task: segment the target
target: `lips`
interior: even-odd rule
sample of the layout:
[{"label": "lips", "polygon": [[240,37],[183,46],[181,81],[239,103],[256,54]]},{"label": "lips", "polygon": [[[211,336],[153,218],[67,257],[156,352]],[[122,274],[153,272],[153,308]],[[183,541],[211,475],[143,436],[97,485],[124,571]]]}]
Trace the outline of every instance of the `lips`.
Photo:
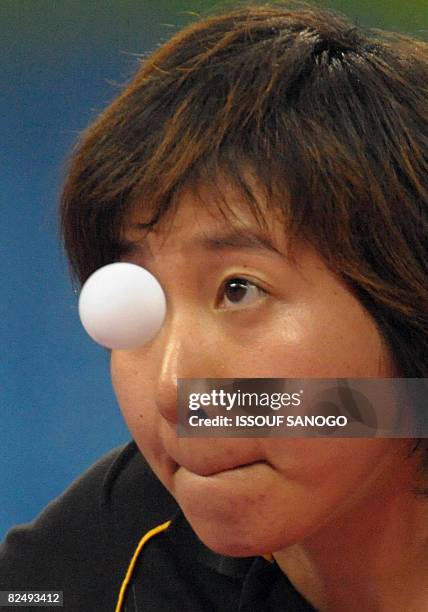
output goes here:
[{"label": "lips", "polygon": [[245,445],[241,446],[234,444],[218,443],[214,442],[209,446],[204,439],[182,440],[177,440],[175,433],[168,429],[164,429],[162,437],[162,445],[163,451],[169,459],[171,468],[176,471],[181,467],[188,471],[200,476],[208,476],[238,468],[243,468],[258,463],[267,463],[260,455],[260,449],[253,445],[249,446]]},{"label": "lips", "polygon": [[227,466],[216,467],[198,466],[194,464],[191,466],[182,462],[177,465],[180,467],[182,467],[200,476],[211,476],[217,474],[221,472],[228,471],[238,468],[242,468],[261,463],[267,463],[263,461],[252,461],[254,462],[240,463],[236,464]]}]

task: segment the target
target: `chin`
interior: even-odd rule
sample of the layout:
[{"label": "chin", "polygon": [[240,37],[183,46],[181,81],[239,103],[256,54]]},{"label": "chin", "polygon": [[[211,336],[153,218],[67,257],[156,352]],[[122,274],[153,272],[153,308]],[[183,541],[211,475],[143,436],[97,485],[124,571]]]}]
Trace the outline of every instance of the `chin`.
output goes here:
[{"label": "chin", "polygon": [[221,519],[209,517],[194,516],[192,512],[188,513],[183,510],[186,518],[199,539],[210,549],[215,553],[227,556],[240,557],[257,556],[286,548],[297,542],[304,534],[293,533],[289,530],[280,529],[276,530],[273,525],[254,525],[245,519],[245,515],[241,515],[240,520],[230,521],[225,521],[223,516]]}]

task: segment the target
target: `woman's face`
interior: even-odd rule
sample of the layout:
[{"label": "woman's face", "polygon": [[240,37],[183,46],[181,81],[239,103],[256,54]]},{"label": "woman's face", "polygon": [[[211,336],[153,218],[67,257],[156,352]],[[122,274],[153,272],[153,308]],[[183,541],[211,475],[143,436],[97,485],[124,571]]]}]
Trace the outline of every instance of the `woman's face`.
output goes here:
[{"label": "woman's face", "polygon": [[[269,235],[261,235],[256,222],[235,196],[233,205],[240,218],[238,230],[189,192],[183,193],[171,224],[144,236],[132,224],[143,221],[142,213],[134,212],[125,237],[140,244],[134,255],[122,258],[147,268],[157,277],[167,296],[168,313],[162,328],[152,341],[137,349],[111,351],[111,370],[114,389],[131,434],[159,479],[175,498],[199,538],[214,551],[227,555],[248,556],[280,550],[309,536],[365,499],[403,460],[399,451],[404,442],[389,439],[265,438],[178,438],[176,434],[177,378],[282,378],[391,377],[393,369],[376,327],[366,311],[309,246],[295,248],[292,259],[281,224],[272,220]],[[231,282],[234,278],[245,279],[238,287]],[[203,201],[208,205],[211,195],[203,195]]]}]

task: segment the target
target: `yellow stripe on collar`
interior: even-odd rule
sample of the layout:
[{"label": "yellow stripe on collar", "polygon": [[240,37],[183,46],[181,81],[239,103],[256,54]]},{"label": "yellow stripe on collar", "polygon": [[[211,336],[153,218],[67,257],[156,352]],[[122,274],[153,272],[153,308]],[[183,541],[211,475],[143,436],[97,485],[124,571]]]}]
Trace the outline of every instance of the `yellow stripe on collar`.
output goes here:
[{"label": "yellow stripe on collar", "polygon": [[152,529],[143,536],[139,542],[130,562],[124,579],[121,586],[115,610],[115,612],[121,612],[122,606],[124,601],[126,590],[130,581],[139,555],[146,542],[154,536],[164,531],[168,528],[172,521],[170,520]]},{"label": "yellow stripe on collar", "polygon": [[[167,529],[173,520],[169,520],[153,528],[144,535],[139,542],[131,559],[124,579],[121,585],[115,610],[115,612],[121,612],[125,596],[126,590],[130,582],[140,553],[143,547],[151,538]],[[262,555],[268,562],[274,562],[273,554],[267,553]]]}]

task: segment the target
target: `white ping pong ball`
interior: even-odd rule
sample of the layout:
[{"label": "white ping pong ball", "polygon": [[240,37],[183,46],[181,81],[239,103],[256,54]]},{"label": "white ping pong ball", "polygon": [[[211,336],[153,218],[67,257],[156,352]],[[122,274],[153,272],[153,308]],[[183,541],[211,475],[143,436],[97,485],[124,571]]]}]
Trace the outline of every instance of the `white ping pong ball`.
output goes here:
[{"label": "white ping pong ball", "polygon": [[117,262],[105,266],[95,271],[84,284],[80,293],[79,302],[79,315],[84,328],[91,338],[101,345],[111,349],[129,349],[141,346],[153,338],[162,326],[166,313],[166,300],[164,292],[158,280],[146,269],[131,263]]}]

